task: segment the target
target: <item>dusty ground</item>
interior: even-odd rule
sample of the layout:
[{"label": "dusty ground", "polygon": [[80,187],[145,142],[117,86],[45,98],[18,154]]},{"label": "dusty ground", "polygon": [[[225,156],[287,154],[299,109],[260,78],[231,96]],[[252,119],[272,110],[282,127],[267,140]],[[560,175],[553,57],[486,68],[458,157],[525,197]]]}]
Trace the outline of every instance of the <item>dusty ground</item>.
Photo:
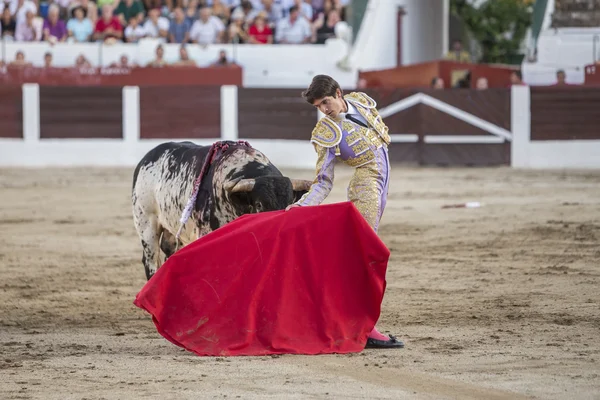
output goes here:
[{"label": "dusty ground", "polygon": [[[394,167],[389,203],[380,233],[392,252],[380,327],[401,337],[408,347],[393,351],[371,350],[348,356],[291,356],[252,358],[200,358],[165,341],[156,331],[148,315],[131,303],[145,281],[140,246],[132,224],[129,199],[132,169],[0,170],[0,399],[8,399],[265,398],[472,399],[600,399],[600,173],[519,172],[506,169],[414,169]],[[327,202],[344,200],[348,170],[337,173],[337,186]],[[485,205],[478,209],[440,209],[443,204],[479,200]],[[295,177],[311,178],[312,171],[295,171]]]}]

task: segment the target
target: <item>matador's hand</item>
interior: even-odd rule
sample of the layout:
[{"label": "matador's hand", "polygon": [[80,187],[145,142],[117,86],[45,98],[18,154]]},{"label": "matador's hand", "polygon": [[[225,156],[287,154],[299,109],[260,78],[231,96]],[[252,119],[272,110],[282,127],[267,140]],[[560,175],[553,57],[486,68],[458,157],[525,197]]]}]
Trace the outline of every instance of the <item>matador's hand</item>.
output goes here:
[{"label": "matador's hand", "polygon": [[296,207],[300,207],[300,205],[296,204],[291,204],[287,206],[285,210],[286,211],[288,211],[292,208]]}]

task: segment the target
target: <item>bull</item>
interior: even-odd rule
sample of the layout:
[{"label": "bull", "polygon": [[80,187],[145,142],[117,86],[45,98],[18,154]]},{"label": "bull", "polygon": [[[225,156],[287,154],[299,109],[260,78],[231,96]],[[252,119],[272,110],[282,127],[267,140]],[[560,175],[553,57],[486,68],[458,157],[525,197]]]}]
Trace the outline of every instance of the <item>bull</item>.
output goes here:
[{"label": "bull", "polygon": [[[160,144],[148,152],[137,165],[133,173],[132,203],[134,224],[143,248],[142,261],[148,281],[160,266],[160,250],[164,255],[164,261],[181,247],[245,214],[281,210],[297,200],[309,189],[312,182],[285,177],[262,152],[240,142],[225,141],[220,143],[225,148],[213,162],[209,161],[212,146],[200,146],[190,142],[171,142]],[[204,167],[206,171],[198,186],[197,195],[188,220],[182,226],[180,219],[194,189],[194,182]]]}]

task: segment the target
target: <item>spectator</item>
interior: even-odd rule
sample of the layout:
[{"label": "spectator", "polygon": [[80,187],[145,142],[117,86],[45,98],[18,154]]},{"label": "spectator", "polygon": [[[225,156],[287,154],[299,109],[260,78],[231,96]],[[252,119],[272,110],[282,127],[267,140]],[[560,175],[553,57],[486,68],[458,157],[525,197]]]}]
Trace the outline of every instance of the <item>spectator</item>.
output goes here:
[{"label": "spectator", "polygon": [[81,7],[84,11],[85,15],[90,21],[93,28],[98,20],[98,9],[96,5],[97,4],[90,0],[75,0],[70,5],[71,9],[71,13],[74,8]]},{"label": "spectator", "polygon": [[33,12],[28,10],[24,21],[17,22],[16,26],[15,37],[16,41],[24,41],[28,42],[41,40],[41,33],[36,27],[34,21],[35,16]]},{"label": "spectator", "polygon": [[283,10],[280,4],[274,4],[274,0],[261,0],[262,4],[263,11],[267,14],[267,18],[268,24],[270,28],[275,28],[279,22],[283,17]]},{"label": "spectator", "polygon": [[155,38],[160,38],[161,40],[166,42],[167,37],[169,30],[169,20],[161,15],[161,9],[155,8],[148,11],[148,18],[143,27],[148,37]]},{"label": "spectator", "polygon": [[488,89],[488,82],[487,78],[483,77],[481,77],[477,79],[476,84],[476,89],[479,90],[483,90]]},{"label": "spectator", "polygon": [[55,4],[51,4],[48,10],[48,17],[45,19],[43,27],[43,40],[51,43],[62,42],[66,41],[67,37],[67,32],[66,25],[64,21],[59,19],[60,10],[59,6]]},{"label": "spectator", "polygon": [[213,0],[211,10],[213,15],[220,19],[223,23],[225,25],[227,24],[230,18],[231,13],[231,9],[224,4],[222,0]]},{"label": "spectator", "polygon": [[200,18],[196,21],[193,24],[190,31],[190,38],[193,42],[205,45],[219,43],[223,41],[225,27],[219,18],[211,15],[211,10],[207,7],[203,7],[200,11]]},{"label": "spectator", "polygon": [[174,11],[174,18],[171,20],[169,30],[169,42],[174,43],[188,43],[190,35],[191,23],[186,19],[182,8],[178,7]]},{"label": "spectator", "polygon": [[307,19],[308,23],[313,21],[313,9],[311,5],[303,1],[305,0],[294,0],[294,5],[298,8],[300,15],[301,16]]},{"label": "spectator", "polygon": [[53,63],[53,57],[51,53],[50,52],[46,52],[44,56],[44,68],[53,68],[52,61]]},{"label": "spectator", "polygon": [[105,5],[109,5],[111,6],[113,10],[118,6],[120,0],[96,0],[97,7],[100,9],[102,9]]},{"label": "spectator", "polygon": [[102,8],[102,14],[101,18],[97,21],[94,32],[94,40],[99,41],[122,39],[123,35],[123,30],[121,24],[116,16],[113,16],[113,7],[109,5],[104,5]]},{"label": "spectator", "polygon": [[51,4],[51,5],[54,4],[58,6],[59,8],[59,13],[60,19],[65,20],[67,19],[69,13],[69,9],[70,5],[74,0],[53,0]]},{"label": "spectator", "polygon": [[511,85],[524,85],[524,83],[522,80],[522,74],[520,70],[515,70],[517,71],[512,71],[510,77]]},{"label": "spectator", "polygon": [[15,60],[10,63],[9,66],[12,67],[24,68],[25,67],[31,67],[33,63],[27,62],[25,61],[25,57],[23,52],[19,50],[16,54],[15,56]]},{"label": "spectator", "polygon": [[254,19],[258,11],[254,11],[252,4],[249,0],[242,0],[239,6],[233,10],[231,18],[233,19],[235,14],[236,18],[241,17],[244,23],[251,23]]},{"label": "spectator", "polygon": [[345,6],[348,5],[348,0],[331,0],[332,6],[332,8],[337,10],[339,13],[341,20],[345,21],[346,19],[346,10]]},{"label": "spectator", "polygon": [[245,29],[245,25],[244,12],[238,8],[233,12],[231,17],[232,21],[228,28],[228,38],[229,42],[242,44],[249,42],[249,38],[247,33]]},{"label": "spectator", "polygon": [[220,50],[218,59],[211,65],[215,67],[228,66],[235,63],[233,63],[229,62],[227,58],[226,52],[224,50]]},{"label": "spectator", "polygon": [[459,79],[454,86],[454,88],[470,88],[471,86],[471,80],[472,78],[471,71],[467,71],[463,77],[464,78]]},{"label": "spectator", "polygon": [[0,21],[1,35],[2,38],[7,38],[14,39],[15,35],[16,27],[16,21],[11,15],[9,7],[5,7],[2,13]]},{"label": "spectator", "polygon": [[76,59],[75,64],[75,68],[90,68],[92,67],[91,63],[87,60],[83,54],[80,54]]},{"label": "spectator", "polygon": [[318,44],[324,44],[328,38],[336,38],[335,32],[335,28],[336,24],[340,21],[339,12],[335,9],[331,9],[328,14],[325,23],[325,18],[323,14],[320,14],[318,18],[313,25],[313,33],[312,42]]},{"label": "spectator", "polygon": [[289,11],[289,17],[282,19],[279,23],[276,30],[276,42],[283,44],[298,44],[307,43],[311,40],[312,34],[311,26],[306,19],[299,16],[299,11],[296,6],[292,6]]},{"label": "spectator", "polygon": [[127,21],[129,21],[131,17],[137,17],[140,24],[143,20],[144,16],[144,9],[140,1],[136,0],[121,0],[118,6],[115,11],[115,15],[118,17],[121,24],[123,26],[127,25]]},{"label": "spectator", "polygon": [[471,60],[470,54],[466,51],[463,50],[462,40],[454,40],[452,47],[452,50],[447,53],[445,58],[452,61],[469,63]]},{"label": "spectator", "polygon": [[131,43],[137,43],[141,39],[147,36],[147,32],[143,26],[139,25],[138,21],[138,17],[134,15],[130,17],[129,22],[127,26],[124,31],[124,37],[126,42]]},{"label": "spectator", "polygon": [[137,63],[129,63],[128,56],[124,54],[120,56],[119,62],[115,62],[111,64],[110,63],[110,67],[115,68],[132,68],[137,67]]},{"label": "spectator", "polygon": [[89,42],[92,34],[94,30],[92,23],[89,18],[86,17],[86,11],[82,6],[78,6],[73,8],[71,12],[73,17],[68,21],[66,26],[69,36],[74,38],[75,42]]},{"label": "spectator", "polygon": [[553,86],[565,86],[569,85],[566,82],[566,75],[565,71],[561,69],[556,72],[556,76],[557,80],[556,84]]},{"label": "spectator", "polygon": [[164,59],[164,50],[162,45],[158,45],[156,49],[156,56],[154,60],[147,64],[148,67],[163,67],[167,65],[167,63]]},{"label": "spectator", "polygon": [[273,44],[273,32],[271,28],[267,25],[267,15],[265,11],[260,11],[257,15],[253,23],[250,27],[248,33],[249,38],[249,42],[255,44]]},{"label": "spectator", "polygon": [[434,89],[443,89],[444,87],[444,80],[438,76],[435,76],[431,81],[431,88]]},{"label": "spectator", "polygon": [[[162,11],[163,7],[164,7],[170,11],[173,9],[173,1],[171,0],[144,0],[141,4],[144,9],[145,9],[149,14],[150,10],[157,9],[159,10],[159,14],[163,12]],[[146,28],[145,25],[144,28]]]},{"label": "spectator", "polygon": [[185,45],[181,44],[179,51],[180,55],[180,60],[171,65],[178,66],[197,66],[196,62],[190,59],[186,48]]},{"label": "spectator", "polygon": [[186,20],[188,20],[191,27],[194,23],[199,18],[198,1],[199,0],[189,0],[188,5],[185,11]]},{"label": "spectator", "polygon": [[28,11],[32,12],[34,16],[36,15],[38,10],[37,6],[35,2],[31,0],[11,0],[10,2],[0,1],[0,13],[3,13],[8,4],[8,6],[10,13],[13,17],[17,25],[21,22],[26,22],[26,15]]}]

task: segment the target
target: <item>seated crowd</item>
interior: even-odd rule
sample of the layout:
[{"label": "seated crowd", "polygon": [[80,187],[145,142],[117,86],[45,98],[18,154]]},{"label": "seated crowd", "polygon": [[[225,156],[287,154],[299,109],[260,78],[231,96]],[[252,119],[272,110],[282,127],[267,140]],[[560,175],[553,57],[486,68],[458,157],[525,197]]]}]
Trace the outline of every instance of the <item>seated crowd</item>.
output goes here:
[{"label": "seated crowd", "polygon": [[221,43],[284,44],[324,43],[328,38],[335,36],[334,26],[345,19],[345,7],[350,0],[93,0],[53,0],[48,7],[47,2],[40,5],[37,0],[0,0],[0,34],[3,39],[24,42],[44,41],[52,43],[63,42],[123,42],[134,43],[144,38],[156,38],[165,43],[176,43],[180,44],[195,43],[202,45]]}]

